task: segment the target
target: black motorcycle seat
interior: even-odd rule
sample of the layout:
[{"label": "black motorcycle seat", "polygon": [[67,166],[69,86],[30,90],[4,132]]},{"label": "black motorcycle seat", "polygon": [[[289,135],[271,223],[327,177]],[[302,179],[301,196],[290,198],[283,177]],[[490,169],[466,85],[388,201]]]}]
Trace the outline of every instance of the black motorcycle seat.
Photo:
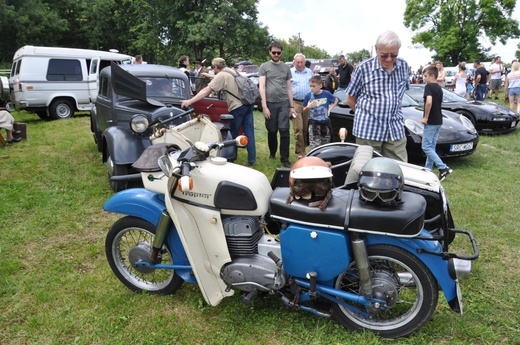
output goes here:
[{"label": "black motorcycle seat", "polygon": [[423,230],[426,205],[426,201],[422,195],[410,192],[403,192],[400,202],[392,206],[382,206],[375,203],[367,203],[360,199],[358,190],[332,189],[332,197],[326,209],[322,211],[317,207],[309,207],[306,201],[295,200],[291,203],[287,203],[290,189],[286,187],[275,188],[270,199],[270,213],[273,218],[290,221],[356,232],[386,234],[394,236],[412,237],[418,235]]},{"label": "black motorcycle seat", "polygon": [[374,203],[362,201],[359,197],[359,192],[357,189],[350,208],[350,215],[348,219],[348,223],[345,224],[349,231],[359,232],[389,234],[396,236],[410,237],[418,235],[423,230],[426,205],[426,201],[422,195],[410,192],[403,192],[401,199],[396,205],[388,206],[382,206]]},{"label": "black motorcycle seat", "polygon": [[285,187],[279,187],[274,190],[270,199],[270,213],[274,218],[292,220],[301,223],[310,223],[339,229],[343,229],[345,222],[345,214],[347,207],[350,203],[353,191],[342,189],[332,189],[332,197],[325,210],[321,211],[318,207],[309,207],[307,201],[303,201],[295,200],[291,203],[287,203],[288,196],[291,188]]}]

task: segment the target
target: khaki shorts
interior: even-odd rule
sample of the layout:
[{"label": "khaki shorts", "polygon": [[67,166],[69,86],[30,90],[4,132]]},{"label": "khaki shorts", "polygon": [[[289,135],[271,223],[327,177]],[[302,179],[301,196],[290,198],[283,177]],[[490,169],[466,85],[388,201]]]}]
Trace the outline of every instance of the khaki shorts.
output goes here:
[{"label": "khaki shorts", "polygon": [[501,79],[491,79],[489,82],[489,86],[490,90],[499,90],[501,87],[502,82]]}]

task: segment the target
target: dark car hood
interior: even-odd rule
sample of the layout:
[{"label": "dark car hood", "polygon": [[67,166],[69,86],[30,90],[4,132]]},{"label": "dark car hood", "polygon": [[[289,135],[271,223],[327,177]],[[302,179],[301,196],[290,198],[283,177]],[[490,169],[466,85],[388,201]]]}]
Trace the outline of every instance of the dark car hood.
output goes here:
[{"label": "dark car hood", "polygon": [[155,106],[161,107],[165,105],[164,104],[152,98],[148,98],[146,94],[146,82],[134,76],[117,65],[116,63],[112,62],[111,67],[111,72],[112,76],[111,81],[113,90],[118,94],[134,99],[137,99]]},{"label": "dark car hood", "polygon": [[474,108],[475,111],[478,111],[490,113],[508,115],[513,115],[513,112],[510,111],[510,109],[502,105],[492,102],[472,100],[473,101],[461,102],[443,102],[442,105],[444,107],[457,108]]}]

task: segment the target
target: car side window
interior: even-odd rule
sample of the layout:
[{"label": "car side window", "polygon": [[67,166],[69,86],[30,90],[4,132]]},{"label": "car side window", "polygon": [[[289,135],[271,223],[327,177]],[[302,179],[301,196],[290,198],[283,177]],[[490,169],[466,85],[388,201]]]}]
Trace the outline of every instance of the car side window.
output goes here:
[{"label": "car side window", "polygon": [[47,72],[47,81],[79,81],[83,80],[81,65],[80,61],[72,59],[50,59],[49,62]]},{"label": "car side window", "polygon": [[110,83],[109,79],[105,77],[101,77],[100,79],[99,88],[99,92],[98,92],[100,96],[107,97],[108,99],[109,95]]}]

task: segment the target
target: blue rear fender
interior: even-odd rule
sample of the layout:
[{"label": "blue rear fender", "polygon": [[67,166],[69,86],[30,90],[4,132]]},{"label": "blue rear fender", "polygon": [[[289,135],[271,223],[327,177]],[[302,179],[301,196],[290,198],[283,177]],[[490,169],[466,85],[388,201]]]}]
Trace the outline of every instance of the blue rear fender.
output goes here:
[{"label": "blue rear fender", "polygon": [[[441,256],[418,252],[419,249],[425,249],[441,253],[443,252],[442,247],[438,241],[432,241],[410,238],[400,238],[388,236],[370,234],[366,236],[365,242],[367,246],[376,244],[391,245],[404,249],[414,255],[426,265],[436,279],[444,294],[448,302],[450,302],[457,299],[456,282],[450,277],[448,269],[448,260],[443,260]],[[428,231],[423,229],[420,235],[423,237],[431,237]]]}]

